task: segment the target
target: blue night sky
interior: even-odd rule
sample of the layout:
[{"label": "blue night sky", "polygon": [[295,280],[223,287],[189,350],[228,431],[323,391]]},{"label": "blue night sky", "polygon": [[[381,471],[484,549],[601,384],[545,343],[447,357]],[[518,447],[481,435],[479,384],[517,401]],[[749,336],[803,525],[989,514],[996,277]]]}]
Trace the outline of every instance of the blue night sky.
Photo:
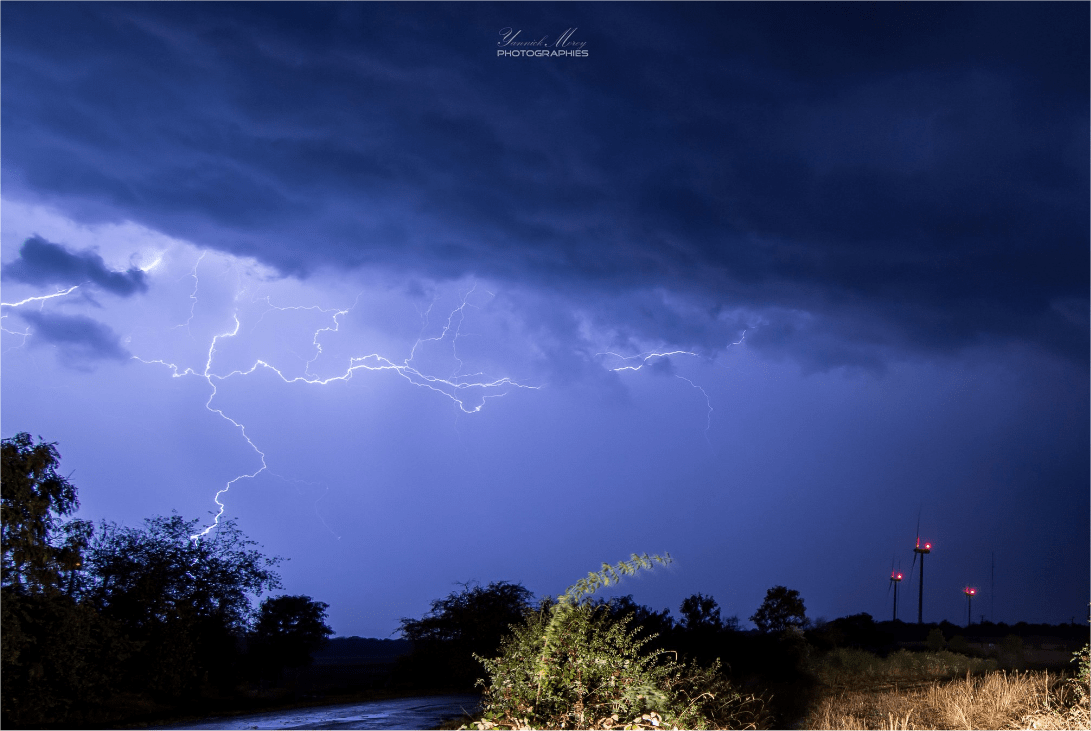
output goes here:
[{"label": "blue night sky", "polygon": [[[557,594],[589,571],[637,552],[671,552],[676,562],[620,586],[640,603],[675,610],[688,594],[708,593],[745,624],[773,584],[799,590],[812,618],[891,614],[890,563],[908,573],[916,531],[935,545],[926,570],[925,621],[965,622],[964,585],[980,587],[974,613],[1002,622],[1083,620],[1089,597],[1089,7],[1087,3],[769,4],[2,3],[2,436],[25,431],[59,443],[63,470],[80,489],[81,517],[131,523],[173,510],[211,525],[218,507],[284,564],[284,591],[326,601],[338,635],[385,636],[467,580],[521,582],[538,595]],[[498,51],[555,50],[561,37],[586,55],[498,55]],[[899,617],[915,620],[916,582],[904,582]]]}]

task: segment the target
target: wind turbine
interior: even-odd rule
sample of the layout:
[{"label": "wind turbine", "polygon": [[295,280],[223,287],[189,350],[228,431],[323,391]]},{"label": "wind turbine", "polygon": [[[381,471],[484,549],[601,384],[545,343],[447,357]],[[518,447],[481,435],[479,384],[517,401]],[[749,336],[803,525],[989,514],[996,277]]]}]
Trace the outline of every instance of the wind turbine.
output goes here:
[{"label": "wind turbine", "polygon": [[[903,578],[903,574],[899,571],[894,570],[894,560],[892,557],[892,566],[890,580],[890,586],[892,586],[894,595],[893,600],[893,621],[897,621],[898,600],[897,597],[898,587]],[[889,593],[889,586],[888,588],[888,595]]]},{"label": "wind turbine", "polygon": [[923,624],[923,596],[924,574],[924,556],[931,552],[932,544],[926,541],[922,546],[919,529],[920,521],[920,513],[918,519],[916,541],[914,552],[914,566],[916,562],[917,555],[919,555],[921,564],[918,603],[918,624]]},{"label": "wind turbine", "polygon": [[963,589],[968,601],[967,629],[972,623],[971,616],[972,597],[977,594],[977,589],[968,585]]}]

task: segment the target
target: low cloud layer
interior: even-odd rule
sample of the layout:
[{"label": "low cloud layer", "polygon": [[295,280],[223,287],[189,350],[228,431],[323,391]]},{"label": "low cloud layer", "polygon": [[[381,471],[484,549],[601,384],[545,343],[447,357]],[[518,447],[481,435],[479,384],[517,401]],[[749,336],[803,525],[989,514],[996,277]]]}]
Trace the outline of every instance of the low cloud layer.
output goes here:
[{"label": "low cloud layer", "polygon": [[3,267],[2,278],[30,284],[68,286],[81,285],[89,282],[104,290],[123,297],[146,291],[148,287],[145,272],[134,267],[124,272],[109,270],[101,256],[92,251],[71,252],[65,246],[34,236],[26,240],[21,247],[18,258]]},{"label": "low cloud layer", "polygon": [[[615,295],[623,301],[656,288],[699,303],[710,312],[743,308],[760,313],[766,325],[749,343],[816,368],[880,364],[892,355],[950,353],[985,342],[1026,342],[1079,361],[1087,358],[1088,330],[1062,313],[1087,308],[1088,124],[1087,6],[1078,4],[909,6],[577,5],[388,6],[384,5],[179,6],[17,4],[4,8],[5,193],[55,204],[89,220],[132,220],[203,245],[259,259],[290,275],[358,267],[445,280],[475,275],[576,298]],[[574,29],[590,56],[573,59],[497,58],[498,30],[511,27],[534,39]],[[626,311],[613,325],[641,330],[653,319]]]}]

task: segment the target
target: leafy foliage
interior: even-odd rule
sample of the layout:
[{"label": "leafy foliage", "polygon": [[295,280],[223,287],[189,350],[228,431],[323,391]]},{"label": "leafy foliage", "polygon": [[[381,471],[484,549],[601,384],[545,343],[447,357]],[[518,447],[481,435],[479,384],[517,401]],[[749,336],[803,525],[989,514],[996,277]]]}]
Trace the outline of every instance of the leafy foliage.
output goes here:
[{"label": "leafy foliage", "polygon": [[556,601],[545,600],[503,643],[500,656],[494,659],[479,658],[491,676],[483,700],[484,714],[477,728],[651,728],[663,725],[688,728],[707,728],[714,724],[744,727],[758,722],[763,710],[761,702],[737,694],[720,672],[718,663],[709,668],[681,665],[664,650],[647,651],[646,646],[652,637],[639,638],[640,628],[632,626],[631,616],[618,620],[608,604],[584,602],[594,590],[656,563],[667,563],[671,559],[634,555],[631,560],[593,573],[570,588]]},{"label": "leafy foliage", "polygon": [[767,633],[783,631],[790,628],[802,629],[807,623],[804,603],[797,590],[790,590],[783,586],[775,586],[768,590],[763,603],[750,619],[763,632]]},{"label": "leafy foliage", "polygon": [[97,614],[73,598],[83,553],[92,532],[89,522],[76,520],[61,523],[61,518],[79,508],[75,487],[57,472],[60,456],[54,443],[35,442],[24,432],[0,444],[0,512],[2,516],[2,588],[0,592],[0,671],[4,681],[1,709],[4,726],[34,725],[41,718],[73,718],[75,712],[112,689],[115,679],[113,670],[117,660],[125,655],[127,646]]},{"label": "leafy foliage", "polygon": [[54,443],[34,442],[30,435],[24,432],[0,443],[0,519],[2,529],[2,586],[16,586],[21,591],[38,592],[57,591],[61,589],[64,577],[80,567],[82,551],[91,535],[91,525],[85,521],[60,522],[60,517],[72,514],[79,506],[75,486],[57,472],[60,456]]},{"label": "leafy foliage", "polygon": [[268,675],[277,675],[282,667],[301,667],[312,662],[311,653],[320,646],[333,631],[325,622],[328,605],[306,596],[283,595],[265,599],[260,605],[254,630],[250,637],[250,651],[256,664]]},{"label": "leafy foliage", "polygon": [[432,602],[430,610],[422,619],[402,618],[400,634],[413,642],[413,651],[400,665],[401,682],[413,685],[429,685],[435,687],[460,687],[471,688],[480,676],[480,668],[473,655],[493,655],[499,650],[501,640],[531,607],[532,593],[521,585],[502,581],[490,583],[487,587],[465,585],[462,590]]},{"label": "leafy foliage", "polygon": [[707,597],[699,593],[691,596],[684,600],[680,608],[682,618],[681,625],[685,630],[694,631],[720,631],[724,626],[720,616],[720,609],[716,601],[711,596]]},{"label": "leafy foliage", "polygon": [[2,613],[2,715],[4,728],[40,726],[44,720],[80,722],[100,701],[113,695],[119,687],[118,670],[135,646],[120,634],[115,626],[101,617],[90,607],[66,595],[19,592],[4,586],[0,609]]},{"label": "leafy foliage", "polygon": [[198,691],[205,683],[224,684],[238,671],[239,639],[249,628],[251,617],[250,595],[279,587],[279,576],[272,570],[281,559],[265,557],[232,521],[224,521],[214,533],[199,540],[191,540],[199,521],[174,516],[149,518],[142,529],[103,523],[88,550],[86,562],[90,581],[86,599],[103,617],[115,623],[141,647],[128,664],[128,682],[141,684],[159,698],[174,698]]},{"label": "leafy foliage", "polygon": [[1079,706],[1087,706],[1091,700],[1091,644],[1085,644],[1084,647],[1074,653],[1071,661],[1077,665],[1077,671],[1074,677],[1069,680]]}]

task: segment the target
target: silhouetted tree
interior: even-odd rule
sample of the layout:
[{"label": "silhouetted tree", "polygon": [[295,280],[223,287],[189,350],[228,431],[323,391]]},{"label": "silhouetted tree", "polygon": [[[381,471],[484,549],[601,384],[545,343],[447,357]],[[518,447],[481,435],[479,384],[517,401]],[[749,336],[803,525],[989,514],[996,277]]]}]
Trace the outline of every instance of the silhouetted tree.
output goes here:
[{"label": "silhouetted tree", "polygon": [[2,525],[2,585],[15,587],[24,592],[43,592],[62,589],[64,578],[80,567],[82,551],[86,546],[91,533],[91,523],[79,520],[62,523],[59,519],[76,511],[79,505],[75,486],[56,472],[60,457],[55,444],[39,441],[36,445],[28,433],[21,433],[0,443],[0,521]]},{"label": "silhouetted tree", "polygon": [[436,687],[472,687],[476,680],[484,676],[483,668],[474,658],[475,654],[484,657],[496,656],[502,638],[508,634],[512,625],[520,623],[531,608],[532,593],[520,584],[493,582],[486,587],[465,585],[461,592],[453,592],[445,598],[433,601],[429,612],[422,619],[402,618],[400,633],[413,642],[413,652],[401,662],[403,680],[416,685]]},{"label": "silhouetted tree", "polygon": [[791,627],[800,628],[804,627],[807,622],[804,603],[797,590],[790,590],[783,586],[775,586],[768,590],[765,599],[754,615],[749,618],[764,633],[779,632]]},{"label": "silhouetted tree", "polygon": [[78,509],[77,488],[57,472],[60,456],[54,443],[35,442],[24,432],[0,443],[0,512],[2,516],[2,588],[0,592],[0,641],[0,677],[4,680],[0,716],[3,727],[30,726],[78,720],[113,689],[115,664],[128,647],[92,609],[76,601],[76,581],[92,526],[85,521],[61,522],[60,518]]},{"label": "silhouetted tree", "polygon": [[637,634],[638,638],[648,638],[649,647],[655,649],[667,647],[674,628],[674,621],[670,615],[670,610],[666,608],[657,612],[646,606],[636,604],[631,594],[612,598],[606,604],[613,620],[627,619],[629,629],[638,630]]},{"label": "silhouetted tree", "polygon": [[128,663],[130,685],[147,690],[164,700],[198,692],[205,684],[220,685],[229,683],[237,669],[239,639],[248,631],[252,613],[249,597],[280,586],[279,577],[273,570],[281,559],[267,557],[251,547],[257,543],[246,538],[233,521],[224,521],[211,534],[193,541],[199,523],[176,516],[149,518],[142,529],[103,523],[88,550],[86,562],[91,579],[89,598],[104,617],[118,624],[129,637],[141,643],[141,649]]},{"label": "silhouetted tree", "polygon": [[717,603],[711,596],[707,597],[699,593],[691,596],[684,600],[679,609],[682,617],[681,626],[687,631],[720,631],[723,627],[723,623],[720,617],[720,609]]},{"label": "silhouetted tree", "polygon": [[250,653],[263,675],[275,678],[283,667],[296,668],[312,663],[311,653],[318,648],[333,631],[325,622],[327,603],[314,601],[311,597],[282,595],[265,599],[260,606],[253,632],[250,637]]}]

